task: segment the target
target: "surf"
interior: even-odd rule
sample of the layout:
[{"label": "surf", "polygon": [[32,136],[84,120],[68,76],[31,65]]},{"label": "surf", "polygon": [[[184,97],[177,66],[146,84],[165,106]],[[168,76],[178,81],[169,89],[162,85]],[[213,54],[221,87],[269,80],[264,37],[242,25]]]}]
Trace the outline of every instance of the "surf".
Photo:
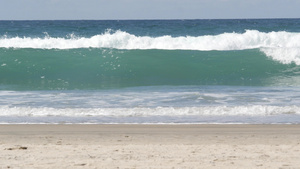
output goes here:
[{"label": "surf", "polygon": [[9,37],[4,35],[0,39],[0,47],[5,48],[23,48],[46,49],[64,49],[87,48],[103,48],[126,49],[154,49],[177,50],[197,50],[204,51],[217,50],[221,51],[228,50],[240,50],[260,48],[300,48],[300,33],[295,33],[282,31],[278,32],[260,32],[256,30],[247,30],[243,33],[224,33],[217,35],[191,36],[183,36],[175,37],[168,35],[155,37],[147,36],[138,36],[119,30],[114,32],[110,30],[102,34],[96,35],[89,37],[79,37],[72,34],[65,37],[50,37],[48,34],[43,37]]},{"label": "surf", "polygon": [[174,37],[167,35],[157,37],[145,36],[138,36],[119,30],[114,32],[110,30],[102,34],[95,35],[90,37],[79,37],[72,34],[65,37],[51,37],[47,34],[44,38],[38,37],[14,37],[2,36],[0,39],[0,48],[22,48],[45,49],[59,49],[64,50],[68,49],[89,48],[109,48],[116,49],[137,50],[135,49],[144,50],[150,49],[171,50],[187,50],[210,51],[216,50],[220,51],[258,49],[266,55],[271,58],[285,64],[295,63],[300,66],[300,33],[296,33],[283,31],[275,32],[262,32],[255,30],[247,30],[243,33],[224,33],[217,35],[191,36],[184,36]]}]

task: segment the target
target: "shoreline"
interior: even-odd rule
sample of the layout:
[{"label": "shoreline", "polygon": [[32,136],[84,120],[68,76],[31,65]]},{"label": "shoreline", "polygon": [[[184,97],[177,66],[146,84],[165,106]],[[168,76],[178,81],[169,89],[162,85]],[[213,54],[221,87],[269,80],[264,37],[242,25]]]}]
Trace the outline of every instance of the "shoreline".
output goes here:
[{"label": "shoreline", "polygon": [[294,124],[179,124],[171,125],[157,124],[153,125],[145,124],[44,124],[0,124],[0,163],[3,168],[70,168],[76,167],[87,168],[181,168],[294,168],[299,168],[300,164],[300,124]]}]

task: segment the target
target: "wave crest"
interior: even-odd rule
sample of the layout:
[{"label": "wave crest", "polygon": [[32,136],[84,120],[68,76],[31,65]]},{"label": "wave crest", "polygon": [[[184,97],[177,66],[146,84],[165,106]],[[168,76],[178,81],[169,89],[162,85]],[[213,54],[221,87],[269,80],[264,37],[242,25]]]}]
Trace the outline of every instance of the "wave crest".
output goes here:
[{"label": "wave crest", "polygon": [[258,49],[273,59],[285,64],[288,64],[293,62],[300,66],[300,33],[295,33],[282,31],[278,32],[260,32],[256,30],[247,30],[243,33],[225,33],[217,35],[209,35],[193,37],[191,36],[187,36],[173,37],[168,35],[159,37],[137,36],[120,30],[115,32],[107,31],[105,33],[89,37],[77,37],[73,35],[66,38],[45,36],[44,38],[18,37],[8,38],[5,36],[0,39],[0,47],[5,48],[27,48],[50,49],[63,49],[86,48],[99,48],[132,49],[152,49],[175,50],[198,50],[203,51],[220,50],[218,51],[233,50]]}]

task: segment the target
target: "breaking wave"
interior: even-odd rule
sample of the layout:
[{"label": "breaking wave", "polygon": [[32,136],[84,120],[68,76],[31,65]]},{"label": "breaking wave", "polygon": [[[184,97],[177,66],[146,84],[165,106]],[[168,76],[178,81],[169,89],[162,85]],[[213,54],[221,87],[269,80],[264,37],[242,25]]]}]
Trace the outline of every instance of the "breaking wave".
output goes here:
[{"label": "breaking wave", "polygon": [[0,48],[23,48],[46,49],[65,49],[88,48],[103,48],[126,49],[130,50],[133,49],[152,49],[175,50],[194,50],[207,51],[216,50],[220,51],[233,50],[258,49],[273,59],[285,64],[288,64],[293,62],[300,66],[300,33],[295,33],[282,31],[278,32],[260,32],[256,30],[247,30],[243,33],[225,33],[217,35],[209,35],[193,37],[194,36],[184,36],[174,37],[167,35],[158,37],[142,36],[137,36],[120,30],[115,32],[107,31],[105,33],[88,37],[78,37],[74,35],[71,35],[66,38],[62,37],[51,37],[48,35],[42,38],[38,37],[37,38],[27,37],[11,37],[3,36],[0,40]]}]

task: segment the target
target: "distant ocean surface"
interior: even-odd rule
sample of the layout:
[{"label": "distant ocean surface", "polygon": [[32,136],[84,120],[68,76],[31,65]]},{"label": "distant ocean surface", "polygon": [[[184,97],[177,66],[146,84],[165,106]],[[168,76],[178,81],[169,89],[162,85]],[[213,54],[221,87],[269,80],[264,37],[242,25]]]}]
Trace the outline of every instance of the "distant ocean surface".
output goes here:
[{"label": "distant ocean surface", "polygon": [[238,20],[162,20],[64,21],[0,21],[0,123],[10,124],[21,123],[146,123],[180,124],[203,123],[234,123],[267,124],[275,123],[286,124],[300,124],[300,19],[240,19]]}]

